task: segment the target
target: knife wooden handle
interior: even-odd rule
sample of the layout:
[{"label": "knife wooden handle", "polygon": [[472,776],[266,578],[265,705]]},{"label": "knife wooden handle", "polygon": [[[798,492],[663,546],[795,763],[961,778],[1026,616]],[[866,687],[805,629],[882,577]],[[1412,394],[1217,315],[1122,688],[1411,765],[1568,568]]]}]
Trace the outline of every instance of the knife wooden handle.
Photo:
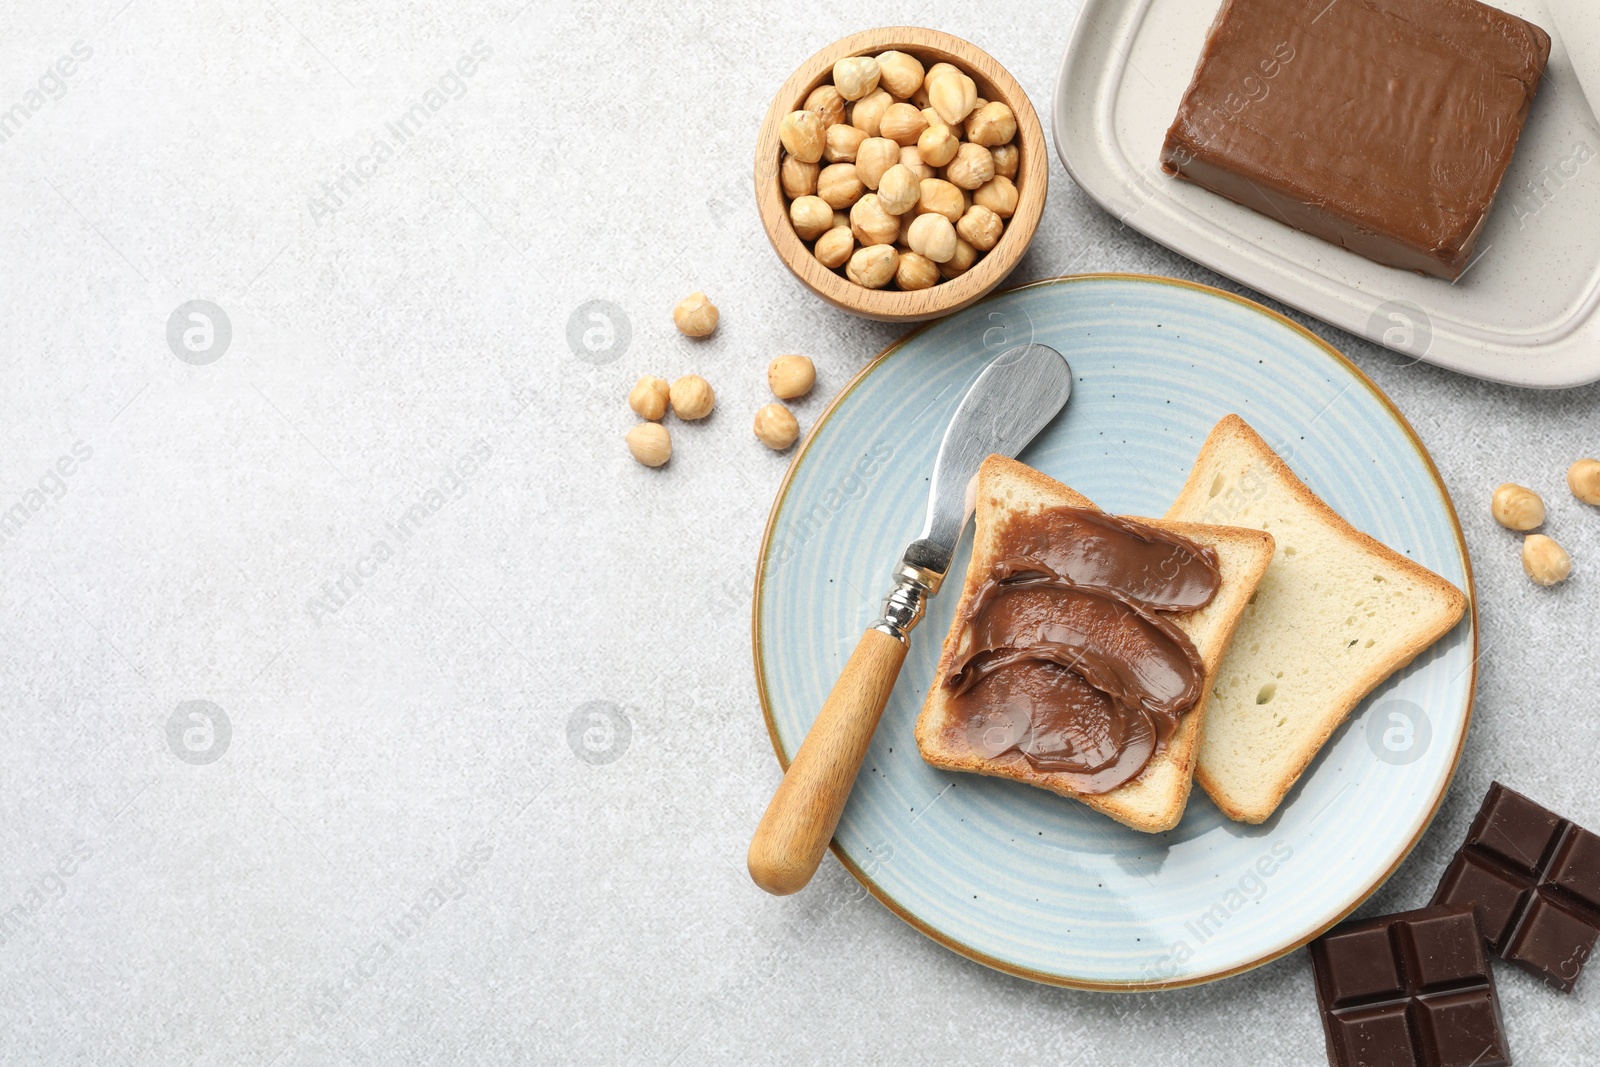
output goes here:
[{"label": "knife wooden handle", "polygon": [[907,642],[881,630],[869,629],[864,632],[768,806],[748,849],[747,867],[757,886],[774,895],[790,895],[804,887],[814,874],[834,832],[870,742],[907,654]]}]

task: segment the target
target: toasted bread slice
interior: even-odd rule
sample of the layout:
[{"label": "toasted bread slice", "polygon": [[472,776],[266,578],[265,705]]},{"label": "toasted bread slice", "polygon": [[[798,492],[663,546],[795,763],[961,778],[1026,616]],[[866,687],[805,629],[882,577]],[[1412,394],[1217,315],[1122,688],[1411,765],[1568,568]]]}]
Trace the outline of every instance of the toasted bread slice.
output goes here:
[{"label": "toasted bread slice", "polygon": [[1244,420],[1231,414],[1214,427],[1167,518],[1219,522],[1268,530],[1276,538],[1277,550],[1214,681],[1195,776],[1220,809],[1233,819],[1256,824],[1268,819],[1335,729],[1369,692],[1452,629],[1463,616],[1468,600],[1452,583],[1352,527],[1312,492]]},{"label": "toasted bread slice", "polygon": [[1262,531],[1150,519],[1140,520],[1216,549],[1222,583],[1213,601],[1200,611],[1168,616],[1191,638],[1205,666],[1205,684],[1199,702],[1181,717],[1177,730],[1138,777],[1107,793],[1086,796],[1072,787],[1069,775],[1036,770],[1016,752],[995,760],[974,748],[952,716],[945,680],[953,668],[964,610],[995,560],[994,533],[1011,514],[1062,506],[1094,508],[1095,504],[1066,486],[1015,460],[991,455],[979,470],[974,546],[954,624],[944,643],[938,672],[918,720],[915,737],[924,760],[936,767],[1012,779],[1074,798],[1132,828],[1148,832],[1169,830],[1179,822],[1190,792],[1200,725],[1206,712],[1207,692],[1238,620],[1272,558],[1274,539]]}]

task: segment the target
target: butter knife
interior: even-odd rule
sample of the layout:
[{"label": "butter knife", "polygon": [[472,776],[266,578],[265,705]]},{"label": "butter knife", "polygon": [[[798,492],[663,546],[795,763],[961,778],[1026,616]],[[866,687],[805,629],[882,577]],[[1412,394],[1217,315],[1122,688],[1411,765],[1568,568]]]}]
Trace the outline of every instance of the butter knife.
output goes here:
[{"label": "butter knife", "polygon": [[947,574],[960,536],[974,510],[977,472],[984,459],[995,453],[1014,458],[1063,408],[1071,395],[1071,369],[1059,352],[1041,344],[1025,344],[1006,350],[983,369],[961,400],[947,428],[934,464],[925,524],[894,570],[894,588],[885,601],[883,616],[869,626],[840,674],[763,815],[749,848],[746,865],[754,882],[768,893],[787,896],[809,883],[835,830],[872,737],[907,654],[910,634],[924,616],[927,598],[935,595]]}]

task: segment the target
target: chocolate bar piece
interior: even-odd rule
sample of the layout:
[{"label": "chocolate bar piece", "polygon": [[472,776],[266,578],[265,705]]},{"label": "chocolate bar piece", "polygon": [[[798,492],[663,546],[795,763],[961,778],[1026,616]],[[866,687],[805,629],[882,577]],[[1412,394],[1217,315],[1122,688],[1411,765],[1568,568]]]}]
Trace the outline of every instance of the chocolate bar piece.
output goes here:
[{"label": "chocolate bar piece", "polygon": [[1466,270],[1541,81],[1550,47],[1549,35],[1530,23],[1473,0],[1225,0],[1161,153],[1163,170],[1378,262],[1453,280]]},{"label": "chocolate bar piece", "polygon": [[1433,904],[1473,904],[1489,950],[1529,971],[1563,992],[1571,992],[1600,934],[1600,837],[1558,816],[1524,796],[1496,782],[1491,785],[1463,845],[1443,875],[1433,898]]},{"label": "chocolate bar piece", "polygon": [[1497,995],[1479,929],[1471,906],[1443,906],[1343,924],[1312,943],[1309,948],[1331,1064],[1335,1067],[1503,1067],[1510,1064]]}]

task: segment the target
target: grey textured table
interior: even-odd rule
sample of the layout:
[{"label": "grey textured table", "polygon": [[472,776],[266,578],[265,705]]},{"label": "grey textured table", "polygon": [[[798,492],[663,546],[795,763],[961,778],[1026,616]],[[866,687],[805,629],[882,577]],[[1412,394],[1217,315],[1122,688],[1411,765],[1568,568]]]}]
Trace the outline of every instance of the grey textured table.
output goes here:
[{"label": "grey textured table", "polygon": [[[1044,105],[1073,12],[1071,5],[819,4],[263,3],[91,2],[8,6],[0,49],[0,173],[5,199],[0,575],[0,843],[0,1062],[24,1064],[763,1063],[919,1062],[1313,1064],[1323,1054],[1303,952],[1225,983],[1161,996],[1119,997],[1047,989],[983,969],[924,939],[867,896],[830,857],[807,893],[777,901],[756,891],[741,869],[748,835],[777,778],[749,668],[748,590],[768,503],[787,463],[749,436],[769,357],[790,350],[816,357],[820,387],[796,408],[807,426],[841,384],[899,331],[831,311],[794,284],[765,245],[749,195],[752,138],[772,90],[804,56],[853,28],[902,22],[939,26],[989,48]],[[1418,366],[1296,315],[1351,356],[1391,395],[1423,436],[1461,509],[1477,572],[1484,652],[1475,724],[1453,791],[1415,855],[1363,911],[1420,905],[1492,776],[1598,827],[1596,607],[1600,522],[1560,488],[1567,462],[1600,451],[1600,389],[1539,395]],[[1080,194],[1054,160],[1050,204],[1017,281],[1082,270],[1141,270],[1232,286],[1122,227]],[[1600,978],[1568,1000],[1502,968],[1507,1023],[1519,1065],[1592,1062]],[[658,473],[627,458],[625,391],[639,374],[708,376],[721,407],[705,424],[676,428],[677,456]],[[1535,590],[1520,573],[1515,539],[1489,521],[1487,493],[1503,479],[1539,486],[1578,571],[1563,589]],[[704,344],[674,334],[669,307],[701,287],[722,307],[723,328]],[[567,341],[599,299],[613,306],[608,359],[576,359]]]}]

